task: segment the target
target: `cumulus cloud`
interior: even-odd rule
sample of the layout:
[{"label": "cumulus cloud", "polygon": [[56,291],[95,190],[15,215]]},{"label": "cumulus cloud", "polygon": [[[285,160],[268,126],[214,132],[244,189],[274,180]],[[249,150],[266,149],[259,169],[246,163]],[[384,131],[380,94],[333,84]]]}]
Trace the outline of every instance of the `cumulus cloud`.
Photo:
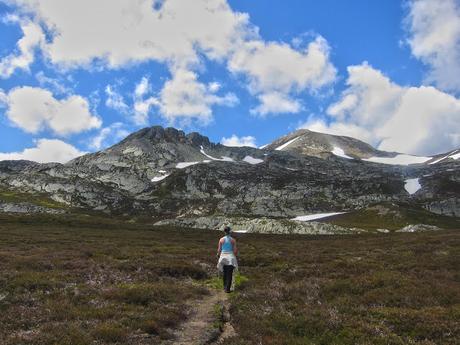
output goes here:
[{"label": "cumulus cloud", "polygon": [[[65,67],[90,66],[94,61],[101,62],[111,68],[117,68],[133,62],[156,61],[167,64],[173,77],[164,85],[158,105],[163,115],[169,118],[176,117],[196,118],[207,123],[212,116],[212,105],[235,101],[233,96],[215,96],[221,85],[211,83],[205,93],[205,102],[200,102],[194,97],[204,93],[202,83],[198,82],[196,73],[203,57],[226,65],[230,72],[247,79],[249,91],[263,103],[254,110],[266,113],[298,112],[301,108],[295,98],[298,93],[313,92],[333,82],[336,77],[336,70],[329,60],[329,47],[325,39],[318,36],[305,47],[279,42],[267,42],[260,37],[257,27],[250,23],[249,16],[232,10],[226,0],[199,0],[193,1],[169,0],[155,6],[151,1],[109,0],[91,1],[15,0],[24,13],[32,13],[52,34],[50,40],[41,46],[45,54],[52,63]],[[148,103],[139,102],[136,122],[140,123],[146,119],[145,111],[156,103],[150,98]],[[266,100],[274,95],[284,99],[284,107],[278,107]],[[148,90],[142,89],[142,83],[136,97],[143,99]],[[190,96],[190,101],[178,102],[177,95]],[[192,91],[180,89],[187,82]],[[104,21],[100,21],[100,13],[104,13]]]},{"label": "cumulus cloud", "polygon": [[101,129],[98,134],[91,139],[89,145],[91,149],[99,150],[110,145],[114,144],[125,137],[129,135],[129,131],[125,129],[123,123],[117,122]]},{"label": "cumulus cloud", "polygon": [[251,93],[257,96],[260,102],[259,106],[253,109],[252,113],[264,115],[271,113],[277,114],[282,113],[296,113],[303,109],[300,102],[293,98],[291,94],[298,94],[305,91],[314,92],[336,80],[336,69],[329,60],[329,46],[324,38],[318,36],[314,41],[309,43],[305,49],[294,48],[285,43],[271,42],[265,42],[259,39],[246,42],[239,47],[231,57],[228,63],[229,70],[234,73],[246,75],[249,82],[248,88]]},{"label": "cumulus cloud", "polygon": [[238,137],[237,135],[233,134],[232,136],[228,138],[224,137],[222,138],[221,143],[226,146],[239,147],[246,146],[253,147],[257,147],[256,144],[256,138],[252,136],[248,136]]},{"label": "cumulus cloud", "polygon": [[154,106],[159,109],[160,114],[172,124],[178,118],[182,118],[197,119],[204,123],[209,122],[212,118],[212,108],[214,105],[227,106],[235,106],[238,102],[237,97],[232,93],[228,93],[221,96],[215,93],[220,89],[220,84],[214,82],[207,84],[200,82],[196,73],[192,71],[184,69],[179,69],[174,71],[172,78],[166,81],[158,96],[147,96],[151,88],[148,79],[144,77],[136,87],[135,92],[134,114],[135,122],[139,124],[146,124],[150,107]]},{"label": "cumulus cloud", "polygon": [[34,53],[36,48],[45,42],[45,36],[40,26],[33,22],[24,20],[22,21],[16,17],[12,16],[7,18],[7,22],[16,22],[20,25],[23,35],[18,41],[16,45],[17,47],[15,52],[2,58],[0,61],[0,78],[7,78],[11,76],[16,69],[28,70],[30,65],[34,60]]},{"label": "cumulus cloud", "polygon": [[35,147],[25,149],[21,152],[0,153],[0,160],[29,160],[41,163],[54,162],[65,163],[72,159],[84,154],[86,153],[79,150],[73,146],[63,141],[56,139],[38,139]]},{"label": "cumulus cloud", "polygon": [[409,11],[406,21],[409,35],[408,42],[411,48],[413,55],[431,67],[427,79],[428,82],[433,82],[440,88],[449,91],[460,91],[460,3],[456,0],[412,0],[409,4]]},{"label": "cumulus cloud", "polygon": [[273,92],[269,93],[264,93],[259,95],[258,98],[261,103],[250,111],[252,114],[256,114],[264,116],[270,113],[295,113],[299,112],[302,108],[301,104],[298,100],[292,99],[287,94],[278,92]]},{"label": "cumulus cloud", "polygon": [[230,59],[228,65],[231,72],[238,73],[243,73],[247,75],[250,83],[249,88],[254,93],[280,92],[287,93],[294,91],[300,92],[309,89],[314,90],[334,81],[336,76],[336,70],[329,60],[329,47],[325,39],[319,36],[304,49],[295,49],[286,43],[270,42],[265,42],[261,40],[254,40],[246,42],[237,49]]},{"label": "cumulus cloud", "polygon": [[212,111],[211,107],[214,105],[233,106],[238,103],[237,97],[232,93],[228,93],[222,96],[215,94],[218,89],[215,84],[207,85],[198,81],[198,75],[190,70],[179,69],[173,73],[173,78],[167,81],[160,93],[159,105],[162,115],[172,122],[178,116],[184,117],[197,118],[206,123],[211,120]]},{"label": "cumulus cloud", "polygon": [[[38,1],[19,0],[14,1],[27,11],[32,12],[50,29],[54,31],[55,36],[43,47],[52,62],[65,65],[74,64],[82,65],[90,63],[94,59],[104,58],[110,66],[115,67],[131,62],[139,62],[149,60],[187,64],[197,62],[197,46],[211,58],[218,59],[227,54],[233,42],[245,35],[248,16],[244,14],[233,12],[225,0],[208,0],[193,1],[171,0],[163,2],[162,6],[152,6],[152,1],[110,0],[90,1],[92,0],[66,1],[42,0]],[[104,13],[104,19],[102,22],[100,13]]]},{"label": "cumulus cloud", "polygon": [[30,133],[36,133],[45,128],[48,128],[58,135],[66,135],[100,127],[102,121],[96,116],[91,114],[88,101],[84,98],[78,95],[73,95],[61,100],[56,99],[50,91],[40,88],[25,86],[12,89],[4,98],[7,107],[6,114],[7,118],[16,126]]},{"label": "cumulus cloud", "polygon": [[460,100],[431,86],[405,87],[395,84],[379,71],[365,63],[357,66],[350,66],[348,70],[349,76],[347,82],[348,87],[343,93],[340,100],[328,108],[327,112],[330,117],[329,123],[314,117],[301,126],[312,130],[356,137],[364,140],[383,150],[402,152],[412,154],[427,155],[441,153],[460,146],[460,120]]}]

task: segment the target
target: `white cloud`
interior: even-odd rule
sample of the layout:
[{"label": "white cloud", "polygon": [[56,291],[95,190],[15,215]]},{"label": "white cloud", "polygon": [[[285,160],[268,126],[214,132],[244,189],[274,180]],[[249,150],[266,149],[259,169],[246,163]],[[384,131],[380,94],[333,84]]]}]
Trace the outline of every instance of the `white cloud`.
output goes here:
[{"label": "white cloud", "polygon": [[347,81],[348,87],[342,94],[341,100],[329,107],[327,111],[333,121],[328,124],[322,120],[312,118],[301,126],[312,130],[356,137],[375,145],[381,150],[394,151],[412,154],[427,155],[445,152],[460,146],[460,139],[458,135],[460,131],[460,100],[433,87],[402,87],[392,82],[379,71],[365,64],[348,67],[349,77]]},{"label": "white cloud", "polygon": [[90,140],[89,146],[91,149],[100,150],[100,149],[116,143],[118,141],[129,135],[129,131],[123,128],[124,126],[121,122],[116,122],[107,127],[102,128],[97,135]]},{"label": "white cloud", "polygon": [[[53,63],[68,65],[82,65],[90,63],[94,59],[104,58],[110,66],[115,67],[131,62],[151,60],[184,64],[198,62],[197,47],[213,59],[219,59],[226,55],[231,45],[247,32],[248,15],[233,12],[225,0],[205,0],[195,1],[167,0],[156,10],[151,1],[111,0],[94,0],[66,1],[42,0],[38,1],[16,0],[24,9],[31,11],[50,29],[55,33],[51,41],[43,47]],[[100,20],[103,12],[105,20]]]},{"label": "white cloud", "polygon": [[144,77],[136,87],[135,92],[134,115],[134,119],[137,124],[143,124],[147,123],[148,115],[152,106],[158,107],[161,115],[170,122],[173,123],[178,118],[198,119],[203,123],[208,123],[212,117],[212,106],[216,105],[227,106],[234,106],[239,101],[234,94],[228,93],[222,96],[215,94],[220,88],[220,84],[215,82],[207,85],[198,81],[198,76],[195,72],[184,69],[178,69],[173,72],[172,78],[166,81],[158,96],[145,97],[151,88],[148,79]]},{"label": "white cloud", "polygon": [[[212,118],[212,104],[231,103],[231,99],[226,96],[215,98],[220,85],[216,83],[207,84],[207,92],[201,91],[203,84],[197,81],[196,73],[203,57],[226,64],[229,71],[247,78],[249,91],[260,99],[276,93],[285,100],[291,100],[290,105],[283,107],[282,112],[299,110],[294,99],[300,92],[313,92],[333,82],[336,77],[336,70],[329,60],[329,47],[325,39],[319,36],[305,47],[295,46],[280,42],[266,42],[258,35],[258,28],[250,23],[248,15],[233,11],[225,0],[197,0],[193,1],[169,0],[155,6],[152,1],[108,0],[91,1],[15,0],[26,13],[31,13],[47,27],[53,34],[49,42],[41,45],[45,55],[53,63],[63,67],[90,66],[93,61],[102,62],[113,69],[133,62],[156,61],[167,64],[173,77],[164,85],[159,103],[163,115],[170,118],[182,117],[204,119]],[[141,123],[147,119],[145,113],[156,102],[151,98],[148,103],[139,102],[136,122]],[[178,90],[185,77],[194,91]],[[149,92],[140,83],[136,98],[143,98]],[[175,95],[180,94],[192,97],[190,103],[187,99],[181,104]],[[193,97],[202,93],[207,95],[205,102],[198,103]],[[268,113],[277,111],[262,103],[260,109]],[[100,13],[105,14],[102,22]]]},{"label": "white cloud", "polygon": [[409,13],[406,19],[407,27],[409,35],[408,42],[411,48],[413,55],[431,67],[427,79],[428,82],[433,82],[440,88],[449,91],[460,91],[460,3],[456,0],[412,0],[409,4]]},{"label": "white cloud", "polygon": [[222,144],[226,146],[241,147],[243,146],[256,147],[256,138],[252,136],[248,136],[238,137],[237,135],[233,134],[231,137],[227,138],[223,137],[221,141]]},{"label": "white cloud", "polygon": [[214,91],[215,87],[208,87],[204,84],[198,81],[198,75],[190,70],[179,69],[174,72],[173,78],[167,81],[160,93],[159,105],[162,115],[169,120],[173,121],[178,117],[185,117],[196,118],[207,124],[211,119],[212,111],[211,107],[214,105],[229,106],[233,106],[237,104],[238,100],[234,94],[228,93],[222,96],[217,96]]},{"label": "white cloud", "polygon": [[258,114],[264,116],[270,113],[297,113],[302,110],[302,105],[298,100],[292,99],[286,94],[278,92],[271,92],[258,95],[258,98],[260,102],[258,106],[251,110],[251,114]]},{"label": "white cloud", "polygon": [[41,163],[54,162],[64,163],[86,153],[79,150],[73,146],[60,140],[54,139],[40,139],[36,142],[36,146],[32,148],[25,148],[22,152],[0,153],[0,160],[29,160]]},{"label": "white cloud", "polygon": [[129,107],[126,103],[123,97],[120,93],[115,90],[114,86],[110,85],[107,85],[105,89],[106,96],[107,96],[105,104],[108,108],[111,108],[121,113],[121,114],[125,114],[129,113]]},{"label": "white cloud", "polygon": [[306,91],[314,92],[336,80],[336,70],[329,60],[329,47],[325,39],[319,36],[314,41],[309,43],[305,49],[293,48],[286,43],[270,42],[264,42],[260,40],[253,40],[241,45],[229,60],[228,67],[230,71],[237,74],[242,73],[247,76],[249,83],[248,90],[259,98],[261,104],[252,111],[263,115],[270,113],[295,113],[301,110],[301,104],[292,98],[292,94],[296,94]]},{"label": "white cloud", "polygon": [[64,135],[81,132],[87,130],[100,127],[102,121],[96,116],[91,114],[88,101],[84,98],[78,95],[73,95],[61,100],[56,99],[49,90],[38,88],[25,86],[12,89],[6,97],[6,102],[7,108],[6,115],[13,124],[28,132],[36,133],[45,128],[49,128],[55,133],[59,135]]},{"label": "white cloud", "polygon": [[239,47],[229,61],[229,70],[235,73],[243,73],[247,74],[250,82],[250,90],[254,93],[276,91],[286,93],[293,91],[303,91],[309,89],[317,89],[334,81],[336,76],[336,70],[329,60],[329,47],[325,39],[319,36],[315,40],[308,45],[304,50],[297,50],[285,43],[271,42],[264,42],[260,40],[249,41]]},{"label": "white cloud", "polygon": [[147,77],[143,77],[140,82],[136,85],[135,92],[135,96],[137,97],[141,97],[145,95],[146,93],[150,91],[150,87],[149,80]]},{"label": "white cloud", "polygon": [[51,78],[46,76],[43,71],[41,71],[35,74],[36,79],[39,83],[40,87],[45,88],[47,87],[55,93],[60,94],[71,94],[72,90],[68,87],[65,86],[62,81],[56,78]]},{"label": "white cloud", "polygon": [[42,45],[45,41],[45,36],[40,26],[34,22],[28,21],[21,21],[15,17],[11,17],[13,22],[18,22],[24,35],[17,41],[17,52],[4,57],[0,61],[0,78],[7,78],[11,76],[16,69],[28,70],[30,65],[34,60],[34,54],[36,47]]}]

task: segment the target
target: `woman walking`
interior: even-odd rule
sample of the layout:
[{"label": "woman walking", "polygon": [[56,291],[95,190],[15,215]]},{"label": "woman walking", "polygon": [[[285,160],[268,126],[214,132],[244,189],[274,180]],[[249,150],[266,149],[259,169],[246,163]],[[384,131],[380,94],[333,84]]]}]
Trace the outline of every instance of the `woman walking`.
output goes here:
[{"label": "woman walking", "polygon": [[238,253],[236,242],[234,238],[230,236],[231,229],[228,225],[224,228],[225,236],[220,239],[218,244],[217,257],[219,258],[217,266],[218,270],[223,273],[223,284],[225,292],[229,293],[234,290],[234,272],[238,269],[238,265],[236,256]]}]

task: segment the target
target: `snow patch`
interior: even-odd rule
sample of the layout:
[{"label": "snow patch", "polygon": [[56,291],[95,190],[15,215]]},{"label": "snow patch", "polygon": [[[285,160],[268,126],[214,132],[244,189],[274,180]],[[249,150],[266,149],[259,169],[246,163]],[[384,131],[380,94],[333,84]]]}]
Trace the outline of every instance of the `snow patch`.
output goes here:
[{"label": "snow patch", "polygon": [[409,179],[405,180],[405,185],[404,187],[407,192],[411,195],[412,195],[422,188],[421,187],[419,180],[419,179],[420,178],[412,178],[414,179]]},{"label": "snow patch", "polygon": [[344,150],[341,148],[334,146],[332,151],[331,152],[335,155],[344,158],[349,159],[353,159],[353,157],[351,157],[345,154]]},{"label": "snow patch", "polygon": [[456,160],[460,158],[460,151],[459,153],[453,154],[448,157],[450,158],[454,158],[452,159]]},{"label": "snow patch", "polygon": [[399,154],[394,157],[372,157],[367,159],[363,159],[361,160],[372,162],[384,164],[397,165],[402,165],[419,164],[424,163],[433,158],[431,157],[416,156],[404,154]]},{"label": "snow patch", "polygon": [[248,233],[248,230],[232,230],[233,233]]},{"label": "snow patch", "polygon": [[296,138],[292,139],[284,144],[274,149],[277,150],[282,150],[300,138],[301,137],[294,137]]},{"label": "snow patch", "polygon": [[302,216],[298,216],[294,218],[290,219],[292,220],[299,221],[307,221],[324,218],[339,214],[343,214],[346,212],[336,212],[332,213],[323,213],[306,215]]},{"label": "snow patch", "polygon": [[443,160],[449,156],[444,156],[434,161],[429,163],[429,165],[435,164]]},{"label": "snow patch", "polygon": [[233,162],[234,160],[232,158],[225,156],[220,157],[222,158],[216,158],[207,154],[204,150],[203,146],[199,146],[201,147],[200,152],[207,157],[212,160],[218,161],[222,161]]},{"label": "snow patch", "polygon": [[255,158],[251,156],[248,155],[244,157],[243,161],[244,161],[250,164],[254,164],[253,165],[262,163],[264,161],[261,159]]},{"label": "snow patch", "polygon": [[269,145],[270,144],[267,144],[260,146],[259,149],[263,149]]},{"label": "snow patch", "polygon": [[[162,180],[169,176],[171,174],[166,174],[164,175],[156,176],[151,179],[151,182],[157,182]],[[160,172],[165,172],[161,170]]]},{"label": "snow patch", "polygon": [[451,158],[455,160],[456,160],[460,158],[460,152],[459,150],[455,150],[450,154],[442,157],[428,164],[435,164],[445,159],[447,159]]},{"label": "snow patch", "polygon": [[199,162],[179,162],[178,164],[177,162],[176,168],[181,169],[183,169],[190,166],[201,163]]}]

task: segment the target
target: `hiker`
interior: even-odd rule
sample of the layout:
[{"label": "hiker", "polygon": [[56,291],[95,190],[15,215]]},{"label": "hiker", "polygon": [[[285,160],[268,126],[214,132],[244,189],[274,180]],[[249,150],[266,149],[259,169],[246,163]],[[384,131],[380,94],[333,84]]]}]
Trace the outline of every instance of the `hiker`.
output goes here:
[{"label": "hiker", "polygon": [[219,272],[223,273],[223,284],[225,292],[229,293],[234,290],[234,276],[235,272],[238,268],[238,265],[236,256],[238,253],[236,242],[234,238],[230,236],[231,229],[228,225],[224,228],[225,236],[219,240],[217,253],[218,261],[217,267]]}]

